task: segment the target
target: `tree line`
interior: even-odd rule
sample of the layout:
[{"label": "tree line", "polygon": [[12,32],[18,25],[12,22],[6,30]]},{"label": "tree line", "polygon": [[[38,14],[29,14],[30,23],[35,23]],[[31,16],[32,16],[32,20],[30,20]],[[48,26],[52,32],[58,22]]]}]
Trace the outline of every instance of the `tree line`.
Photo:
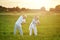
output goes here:
[{"label": "tree line", "polygon": [[0,7],[0,12],[16,12],[27,11],[29,9],[23,8],[20,9],[19,7],[8,8],[1,6]]},{"label": "tree line", "polygon": [[54,8],[50,8],[50,12],[53,12],[60,13],[60,5],[58,5]]},{"label": "tree line", "polygon": [[[27,11],[31,9],[22,8],[16,7],[11,8],[7,8],[2,6],[0,6],[0,12],[14,12],[17,11],[15,12]],[[60,13],[60,5],[58,5],[54,8],[50,8],[49,12],[55,12]],[[42,11],[46,11],[45,7],[43,7],[39,10]]]}]

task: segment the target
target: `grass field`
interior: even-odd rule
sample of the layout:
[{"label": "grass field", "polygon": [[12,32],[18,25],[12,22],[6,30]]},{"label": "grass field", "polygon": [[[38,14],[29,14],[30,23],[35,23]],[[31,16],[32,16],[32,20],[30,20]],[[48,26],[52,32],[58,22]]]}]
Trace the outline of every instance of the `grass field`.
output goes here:
[{"label": "grass field", "polygon": [[14,25],[19,16],[20,15],[0,15],[0,40],[60,40],[60,15],[52,15],[46,16],[48,15],[42,16],[41,15],[39,19],[40,21],[40,25],[38,26],[37,24],[38,35],[36,36],[34,36],[34,34],[31,36],[29,36],[29,28],[28,30],[29,26],[29,25],[32,20],[33,16],[29,15],[27,18],[27,23],[22,25],[22,30],[23,28],[24,35],[22,37],[19,33],[19,32],[18,30],[15,36],[13,33],[14,29]]}]

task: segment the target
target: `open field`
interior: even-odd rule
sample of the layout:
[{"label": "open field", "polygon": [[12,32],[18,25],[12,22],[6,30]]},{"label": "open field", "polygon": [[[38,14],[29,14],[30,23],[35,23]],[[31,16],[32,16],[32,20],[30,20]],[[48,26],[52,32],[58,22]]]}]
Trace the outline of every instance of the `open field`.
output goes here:
[{"label": "open field", "polygon": [[31,36],[29,36],[29,28],[28,30],[30,22],[32,21],[33,15],[29,15],[27,18],[27,20],[26,24],[23,24],[22,26],[24,34],[23,36],[20,35],[18,31],[17,32],[15,36],[13,33],[14,29],[14,25],[19,16],[20,15],[0,15],[0,40],[60,40],[60,15],[48,15],[50,16],[44,15],[45,16],[40,16],[39,21],[40,19],[40,25],[37,25],[38,33],[37,37],[36,35],[35,37],[34,34]]}]

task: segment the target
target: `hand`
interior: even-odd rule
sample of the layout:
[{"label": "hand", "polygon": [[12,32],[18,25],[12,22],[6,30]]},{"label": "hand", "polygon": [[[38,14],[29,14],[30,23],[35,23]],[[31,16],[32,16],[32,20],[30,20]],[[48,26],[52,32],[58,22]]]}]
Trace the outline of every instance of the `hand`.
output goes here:
[{"label": "hand", "polygon": [[23,24],[26,24],[26,22],[23,22]]},{"label": "hand", "polygon": [[37,22],[37,25],[40,25],[40,22]]}]

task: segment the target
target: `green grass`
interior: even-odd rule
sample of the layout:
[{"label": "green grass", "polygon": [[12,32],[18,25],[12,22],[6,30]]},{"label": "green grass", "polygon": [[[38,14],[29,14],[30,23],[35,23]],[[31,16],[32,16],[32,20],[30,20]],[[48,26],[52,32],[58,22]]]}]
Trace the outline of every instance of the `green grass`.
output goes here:
[{"label": "green grass", "polygon": [[33,16],[28,16],[27,19],[27,23],[22,25],[22,30],[23,28],[24,35],[22,37],[19,33],[19,32],[18,30],[15,36],[13,33],[14,29],[14,25],[19,16],[17,15],[0,15],[0,40],[60,40],[60,15],[54,15],[46,16],[48,15],[44,16],[40,16],[39,20],[40,18],[40,25],[37,25],[38,35],[36,36],[34,36],[34,34],[31,36],[29,36],[29,25],[32,20]]}]

